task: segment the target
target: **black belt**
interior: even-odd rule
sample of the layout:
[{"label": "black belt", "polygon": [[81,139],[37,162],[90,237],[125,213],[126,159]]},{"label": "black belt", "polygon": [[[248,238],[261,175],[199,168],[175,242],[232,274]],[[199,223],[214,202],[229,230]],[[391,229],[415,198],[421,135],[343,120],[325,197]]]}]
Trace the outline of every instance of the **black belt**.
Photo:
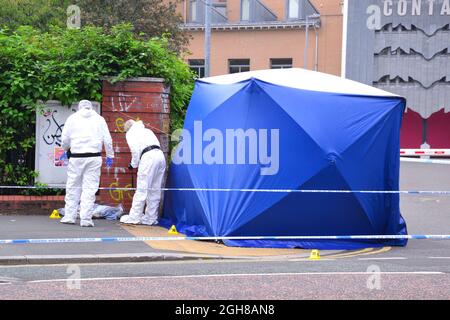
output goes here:
[{"label": "black belt", "polygon": [[97,157],[101,156],[101,155],[100,151],[99,153],[71,153],[69,158],[84,158],[93,157]]},{"label": "black belt", "polygon": [[156,145],[151,145],[153,146],[149,146],[144,149],[143,150],[141,154],[140,159],[142,158],[142,157],[145,153],[150,151],[154,149],[160,149],[160,146]]}]

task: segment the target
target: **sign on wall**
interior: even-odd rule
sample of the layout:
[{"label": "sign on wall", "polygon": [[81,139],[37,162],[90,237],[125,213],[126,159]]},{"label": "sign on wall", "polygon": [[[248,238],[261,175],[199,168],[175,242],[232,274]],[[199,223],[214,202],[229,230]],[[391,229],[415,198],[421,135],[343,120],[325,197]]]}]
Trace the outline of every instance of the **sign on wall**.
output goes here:
[{"label": "sign on wall", "polygon": [[[62,148],[62,131],[67,118],[77,110],[78,103],[75,103],[71,106],[62,106],[59,101],[48,101],[44,109],[36,112],[36,141],[35,164],[35,169],[39,174],[37,181],[52,186],[64,185],[66,182],[68,160],[59,160],[64,152]],[[100,114],[100,104],[93,101],[93,107],[96,112]]]}]

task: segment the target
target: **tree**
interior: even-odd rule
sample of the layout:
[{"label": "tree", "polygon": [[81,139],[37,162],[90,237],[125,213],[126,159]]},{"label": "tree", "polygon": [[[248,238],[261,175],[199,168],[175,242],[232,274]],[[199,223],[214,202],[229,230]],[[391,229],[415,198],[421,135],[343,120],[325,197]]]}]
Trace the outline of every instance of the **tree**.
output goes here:
[{"label": "tree", "polygon": [[142,39],[148,39],[165,35],[169,40],[169,47],[172,51],[180,53],[186,50],[190,36],[178,27],[183,21],[181,15],[176,12],[177,3],[182,0],[54,0],[0,0],[0,27],[6,27],[12,32],[22,25],[27,25],[42,31],[48,31],[52,25],[66,28],[67,18],[67,9],[70,4],[77,4],[81,10],[81,20],[82,26],[93,26],[102,27],[105,32],[109,33],[114,26],[121,23],[129,23],[133,25],[135,34]]},{"label": "tree", "polygon": [[67,16],[66,9],[70,2],[69,0],[0,0],[0,27],[8,27],[11,31],[15,30],[20,26],[28,25],[33,27],[42,31],[48,31],[51,25],[56,25],[62,27],[66,25]]},{"label": "tree", "polygon": [[74,2],[81,8],[81,20],[83,25],[90,25],[103,27],[105,31],[109,31],[115,25],[122,23],[130,23],[133,25],[135,34],[143,38],[147,39],[164,35],[169,35],[169,48],[179,53],[185,50],[189,41],[189,37],[187,33],[183,32],[179,27],[183,22],[181,15],[176,12],[177,3],[181,0],[168,0],[164,1],[158,0],[117,0],[113,1],[107,0],[79,0]]}]

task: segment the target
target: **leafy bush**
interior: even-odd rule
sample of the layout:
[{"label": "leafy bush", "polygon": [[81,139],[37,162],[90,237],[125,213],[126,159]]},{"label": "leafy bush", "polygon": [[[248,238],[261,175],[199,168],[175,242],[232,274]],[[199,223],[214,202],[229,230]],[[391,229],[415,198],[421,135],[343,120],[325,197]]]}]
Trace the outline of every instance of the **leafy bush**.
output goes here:
[{"label": "leafy bush", "polygon": [[[80,30],[74,29],[62,29],[54,27],[48,32],[43,33],[30,27],[20,27],[12,34],[3,28],[0,33],[0,184],[23,184],[32,183],[36,175],[30,167],[30,163],[26,163],[24,155],[33,151],[35,140],[33,125],[35,121],[35,110],[41,106],[39,101],[60,100],[65,106],[81,99],[101,101],[101,79],[109,77],[113,83],[131,77],[158,77],[166,79],[171,88],[171,112],[172,130],[182,127],[186,107],[193,89],[194,76],[187,65],[168,49],[168,38],[153,38],[149,40],[137,39],[133,34],[131,25],[126,24],[116,26],[107,34],[103,33],[101,28],[87,27]],[[8,160],[12,154],[20,154],[21,161],[14,163]]]}]

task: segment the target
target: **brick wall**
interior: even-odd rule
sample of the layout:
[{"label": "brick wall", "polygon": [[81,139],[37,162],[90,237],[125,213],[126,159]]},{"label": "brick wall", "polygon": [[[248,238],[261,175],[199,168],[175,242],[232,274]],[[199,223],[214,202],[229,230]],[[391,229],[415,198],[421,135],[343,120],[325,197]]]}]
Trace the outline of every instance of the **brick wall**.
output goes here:
[{"label": "brick wall", "polygon": [[53,210],[65,207],[64,196],[19,196],[15,195],[13,196],[0,196],[0,214],[38,215],[50,215]]},{"label": "brick wall", "polygon": [[[152,130],[158,138],[167,160],[169,148],[169,137],[167,133],[170,131],[170,115],[169,88],[165,86],[163,79],[153,78],[135,78],[113,84],[104,79],[102,93],[102,115],[107,123],[112,136],[115,154],[114,164],[112,168],[102,167],[101,187],[114,188],[125,188],[136,187],[136,168],[133,173],[127,169],[131,158],[131,154],[125,139],[124,124],[129,119],[142,120],[146,127]],[[98,199],[100,203],[114,206],[122,202],[126,213],[130,208],[134,191],[112,190],[100,190]]]}]

